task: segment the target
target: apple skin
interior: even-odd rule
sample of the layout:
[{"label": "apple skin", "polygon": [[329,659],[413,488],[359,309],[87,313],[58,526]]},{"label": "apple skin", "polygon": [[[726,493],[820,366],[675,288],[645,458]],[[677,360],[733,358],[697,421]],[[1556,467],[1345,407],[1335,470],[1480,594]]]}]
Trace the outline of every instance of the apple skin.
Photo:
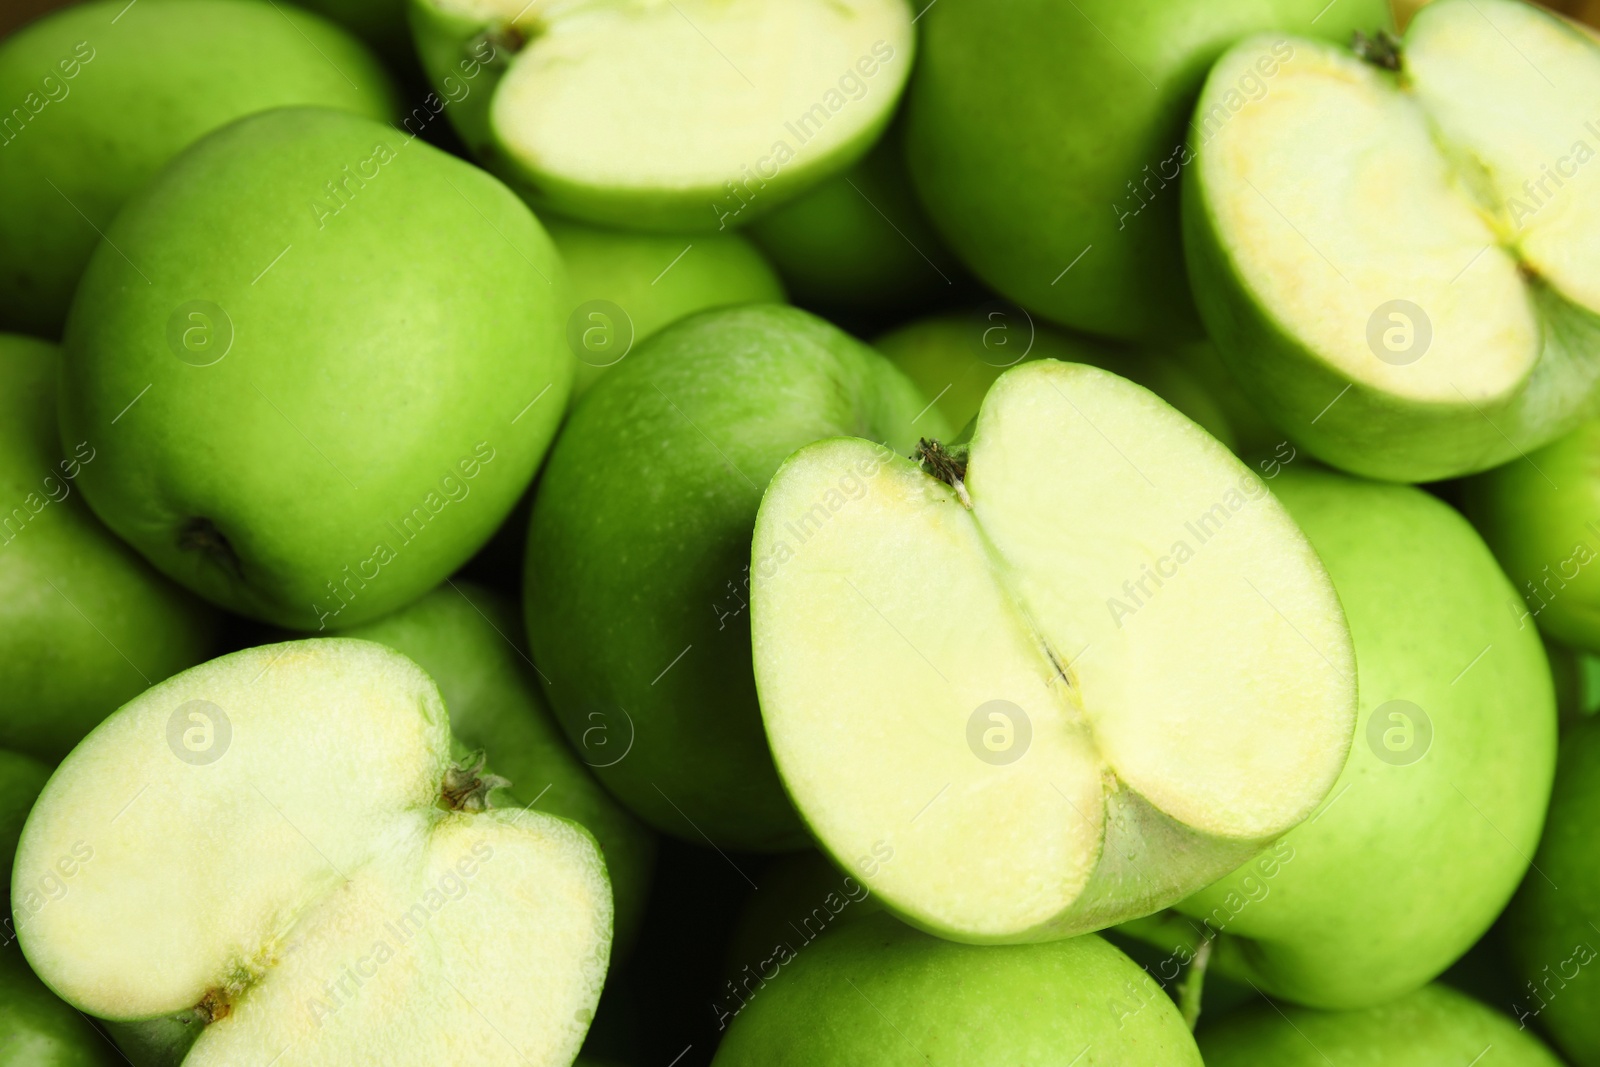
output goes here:
[{"label": "apple skin", "polygon": [[1464,509],[1488,543],[1515,586],[1518,595],[1505,608],[1527,625],[1535,624],[1555,639],[1587,652],[1600,652],[1600,565],[1600,500],[1600,421],[1590,421],[1546,447],[1462,483]]},{"label": "apple skin", "polygon": [[909,92],[907,154],[914,183],[937,228],[970,269],[1002,295],[1062,325],[1122,339],[1199,337],[1200,330],[1180,252],[1179,190],[1169,187],[1184,168],[1186,131],[1192,108],[1210,64],[1238,38],[1274,29],[1347,42],[1356,28],[1369,33],[1392,24],[1386,0],[1350,0],[1328,7],[1325,0],[1076,0],[1020,0],[998,10],[982,0],[941,0],[920,19],[921,53]]},{"label": "apple skin", "polygon": [[1492,1063],[1506,1067],[1560,1067],[1561,1061],[1531,1034],[1523,1031],[1508,1018],[1448,986],[1429,985],[1388,1003],[1360,1011],[1330,1012],[1297,1007],[1260,1004],[1232,1013],[1200,1029],[1197,1039],[1207,1067],[1385,1067],[1430,1067],[1447,1064],[1467,1065],[1493,1047]]},{"label": "apple skin", "polygon": [[[855,875],[841,871],[820,851],[807,850],[773,858],[760,872],[760,890],[750,896],[737,921],[725,957],[724,972],[730,982],[752,991],[755,974],[785,949],[794,954],[818,938],[845,924],[884,911],[884,906]],[[719,998],[726,1004],[727,991]]]},{"label": "apple skin", "polygon": [[[1324,561],[1349,620],[1356,650],[1360,712],[1350,758],[1321,811],[1278,841],[1271,870],[1251,863],[1176,906],[1193,921],[1209,916],[1221,933],[1212,965],[1222,974],[1246,978],[1269,995],[1320,1008],[1361,1008],[1399,996],[1432,980],[1478,940],[1510,899],[1538,842],[1554,768],[1557,724],[1553,690],[1540,636],[1505,609],[1511,586],[1467,521],[1443,503],[1415,488],[1366,482],[1331,472],[1292,465],[1269,483]],[[1401,763],[1381,741],[1388,716],[1378,720],[1380,759],[1368,733],[1379,709],[1392,700],[1411,701],[1432,721],[1430,746],[1413,763]],[[1198,922],[1176,924],[1193,932]]]},{"label": "apple skin", "polygon": [[780,785],[766,742],[755,693],[747,610],[751,536],[761,495],[779,465],[793,450],[823,437],[851,434],[884,441],[905,454],[921,435],[942,436],[948,428],[935,410],[911,424],[925,404],[909,381],[873,351],[814,316],[786,306],[757,305],[704,312],[669,326],[602,379],[573,413],[540,479],[532,513],[524,572],[527,630],[552,708],[581,755],[612,793],[650,826],[688,841],[756,852],[803,848],[809,839]]},{"label": "apple skin", "polygon": [[[944,941],[902,925],[885,913],[863,917],[788,959],[733,1017],[713,1062],[714,1067],[808,1067],[912,1065],[1030,1064],[1051,1067],[1082,1063],[1178,1067],[1201,1064],[1195,1045],[1175,1006],[1148,975],[1101,938],[1091,935],[1045,944],[979,947]],[[1093,1058],[1082,1059],[1085,1048],[1093,1049]]]},{"label": "apple skin", "polygon": [[49,15],[0,42],[0,96],[9,107],[30,98],[47,102],[21,130],[0,133],[0,201],[8,206],[0,216],[0,327],[58,337],[76,285],[100,237],[123,203],[182,149],[206,133],[242,116],[279,106],[316,105],[348,110],[378,120],[393,120],[398,100],[389,76],[361,44],[328,21],[297,9],[253,0],[169,0],[126,7],[126,0],[100,0]]},{"label": "apple skin", "polygon": [[[389,127],[327,109],[281,109],[242,120],[203,139],[181,155],[121,213],[90,265],[68,323],[61,409],[63,442],[90,441],[100,452],[80,480],[90,505],[110,527],[172,579],[243,615],[302,631],[348,627],[392,611],[436,585],[487,541],[527,486],[559,423],[574,370],[561,335],[564,277],[554,246],[525,205],[491,176]],[[343,199],[325,191],[338,178]]]},{"label": "apple skin", "polygon": [[1539,1024],[1573,1063],[1586,1067],[1600,1066],[1600,978],[1596,978],[1600,919],[1600,857],[1595,848],[1596,828],[1600,823],[1600,720],[1591,719],[1575,726],[1562,743],[1546,830],[1529,873],[1506,915],[1506,941],[1520,984],[1512,1010],[1525,1021]]},{"label": "apple skin", "polygon": [[525,640],[518,608],[501,594],[468,583],[450,582],[398,612],[342,634],[386,644],[418,663],[437,683],[445,699],[453,734],[469,750],[482,749],[488,754],[493,772],[511,779],[510,793],[522,804],[574,821],[588,829],[602,849],[615,898],[613,960],[625,954],[639,928],[657,848],[654,837],[604,791],[577,759],[540,693],[535,669],[524,654]]},{"label": "apple skin", "polygon": [[[740,234],[650,234],[602,228],[552,217],[543,221],[567,268],[572,317],[589,301],[606,300],[620,307],[630,320],[627,326],[602,319],[587,319],[577,325],[579,330],[592,324],[603,328],[596,346],[580,343],[573,353],[578,358],[571,399],[574,404],[608,368],[666,325],[699,310],[748,303],[782,303],[787,299],[782,282],[758,249]],[[568,346],[573,347],[573,318],[568,316]],[[622,351],[623,339],[631,333],[631,348]]]},{"label": "apple skin", "polygon": [[76,491],[75,482],[97,459],[93,445],[78,438],[62,449],[55,414],[60,357],[57,347],[29,337],[0,335],[0,494],[0,647],[0,745],[57,762],[104,717],[148,686],[210,657],[219,620],[209,607],[167,580],[99,523]]}]

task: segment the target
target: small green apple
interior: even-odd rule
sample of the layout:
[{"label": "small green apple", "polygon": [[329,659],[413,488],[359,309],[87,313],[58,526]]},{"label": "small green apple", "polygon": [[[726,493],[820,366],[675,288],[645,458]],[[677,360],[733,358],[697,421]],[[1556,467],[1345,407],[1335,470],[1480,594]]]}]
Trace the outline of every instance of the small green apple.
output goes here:
[{"label": "small green apple", "polygon": [[478,159],[540,207],[597,223],[655,230],[718,230],[748,222],[852,164],[870,148],[892,115],[911,66],[915,38],[908,0],[676,0],[672,3],[529,3],[524,0],[411,0],[411,18],[419,57],[439,93],[452,101],[446,112]]},{"label": "small green apple", "polygon": [[[1390,23],[1386,0],[1075,0],[1011,0],[998,6],[988,0],[941,0],[924,8],[918,67],[908,94],[907,154],[912,177],[933,221],[968,267],[1004,296],[1062,325],[1122,339],[1200,335],[1182,267],[1177,182],[1192,158],[1184,134],[1207,67],[1244,34],[1277,30],[1347,40],[1355,28],[1371,32]],[[1240,89],[1265,91],[1259,77]]]},{"label": "small green apple", "polygon": [[1261,479],[1202,429],[1139,385],[1089,366],[1040,359],[1006,371],[988,392],[966,448],[923,441],[920,465],[860,438],[821,440],[788,458],[763,497],[752,546],[751,622],[756,680],[772,756],[790,796],[822,846],[901,918],[941,936],[978,943],[1043,941],[1097,929],[1168,906],[1214,880],[1308,817],[1334,782],[1349,750],[1357,696],[1349,634],[1332,585],[1307,541]]},{"label": "small green apple", "polygon": [[595,383],[606,368],[622,360],[635,347],[667,325],[694,312],[729,305],[786,301],[783,284],[757,248],[739,234],[649,234],[596,227],[552,217],[544,223],[567,268],[572,309],[567,320],[567,342],[578,360],[572,394],[573,403]]},{"label": "small green apple", "polygon": [[116,712],[67,757],[47,784],[24,828],[10,884],[20,945],[39,977],[74,1008],[110,1020],[129,1045],[186,1067],[272,1062],[282,1067],[358,1062],[413,1066],[466,1062],[563,1066],[578,1052],[605,977],[611,931],[611,900],[603,860],[590,834],[573,822],[526,808],[494,806],[505,780],[485,771],[482,751],[461,758],[438,688],[412,661],[372,641],[324,639],[263,646],[219,658],[157,685]]},{"label": "small green apple", "polygon": [[1506,609],[1524,625],[1534,625],[1558,640],[1591,653],[1600,650],[1600,552],[1600,421],[1591,420],[1544,448],[1463,482],[1463,506],[1514,583],[1516,595],[1507,601]]},{"label": "small green apple", "polygon": [[1482,541],[1458,513],[1420,489],[1367,482],[1326,471],[1291,466],[1271,483],[1319,553],[1349,618],[1359,676],[1360,714],[1350,758],[1324,807],[1259,858],[1177,906],[1184,917],[1168,925],[1190,949],[1199,936],[1219,936],[1211,966],[1225,975],[1243,977],[1273,996],[1321,1008],[1361,1008],[1384,1002],[1433,980],[1480,938],[1512,896],[1538,841],[1555,762],[1556,718],[1550,677],[1539,635],[1504,609],[1513,590]]},{"label": "small green apple", "polygon": [[1512,1009],[1523,1023],[1536,1021],[1575,1064],[1585,1067],[1600,1065],[1600,932],[1600,858],[1595,849],[1596,826],[1600,824],[1600,720],[1591,719],[1576,726],[1562,743],[1546,829],[1530,871],[1507,914],[1506,941],[1520,981]]},{"label": "small green apple", "polygon": [[[1600,42],[1522,0],[1438,0],[1416,15],[1402,42],[1357,40],[1357,52],[1312,40],[1255,37],[1239,44],[1214,66],[1192,120],[1195,162],[1183,187],[1185,247],[1196,300],[1217,347],[1260,407],[1308,451],[1331,464],[1371,477],[1400,481],[1438,480],[1495,467],[1555,439],[1594,412],[1600,365],[1600,168],[1583,167],[1600,127],[1589,107],[1600,94]],[[1248,100],[1239,88],[1253,78],[1262,91]]]},{"label": "small green apple", "polygon": [[614,955],[623,955],[632,942],[642,916],[656,849],[654,837],[604,791],[574,755],[540,693],[534,665],[528,660],[519,609],[502,595],[467,583],[451,582],[400,611],[343,634],[388,645],[418,663],[439,686],[448,709],[453,734],[467,747],[495,753],[495,770],[511,780],[510,792],[522,803],[581,824],[594,835],[602,851],[613,887],[616,931]]},{"label": "small green apple", "polygon": [[1499,1013],[1446,986],[1430,985],[1394,1000],[1363,1010],[1334,1012],[1262,1003],[1230,1014],[1199,1031],[1198,1042],[1207,1067],[1438,1067],[1478,1064],[1497,1067],[1560,1067],[1561,1061],[1536,1038]]},{"label": "small green apple", "polygon": [[751,533],[761,495],[773,473],[792,451],[817,439],[841,434],[868,435],[898,453],[911,451],[919,431],[942,434],[944,421],[884,358],[818,318],[790,307],[759,305],[700,313],[665,329],[604,378],[570,417],[540,480],[531,519],[525,567],[527,630],[552,708],[585,761],[626,805],[654,828],[697,843],[762,851],[802,848],[808,840],[777,779],[762,731],[750,661],[748,598]]},{"label": "small green apple", "polygon": [[914,381],[945,415],[951,426],[963,427],[977,416],[986,392],[1006,369],[1031,359],[1052,359],[1098,366],[1147,387],[1231,448],[1236,447],[1229,421],[1216,400],[1184,363],[1158,350],[1138,351],[1097,339],[1069,335],[1037,322],[1020,309],[989,308],[965,313],[948,313],[914,321],[877,338],[873,344]]},{"label": "small green apple", "polygon": [[217,619],[208,607],[169,582],[101,525],[76,493],[76,481],[97,459],[96,439],[78,438],[62,446],[55,415],[60,358],[55,346],[30,338],[0,334],[0,521],[0,744],[55,763],[114,709],[150,684],[204,660],[212,649]]},{"label": "small green apple", "polygon": [[508,189],[480,170],[368,119],[323,109],[280,109],[238,121],[191,146],[124,209],[90,264],[68,322],[61,408],[63,442],[90,441],[99,456],[79,477],[87,501],[108,525],[170,577],[234,611],[297,630],[348,627],[392,611],[439,583],[487,540],[527,486],[561,419],[575,362],[561,337],[564,284],[559,257],[536,219]]},{"label": "small green apple", "polygon": [[0,43],[0,203],[0,326],[58,336],[73,293],[96,245],[123,203],[182,149],[204,134],[238,118],[273,107],[307,105],[341,108],[381,121],[396,114],[396,90],[373,56],[342,30],[295,7],[252,0],[99,0],[50,14]]},{"label": "small green apple", "polygon": [[1176,1008],[1145,973],[1105,941],[1092,935],[1049,944],[979,948],[936,939],[880,914],[863,918],[787,960],[731,1021],[713,1062],[715,1067],[885,1067],[914,1064],[941,1067],[1023,1063],[1051,1067],[1115,1064],[1131,1067],[1200,1067],[1200,1055]]}]

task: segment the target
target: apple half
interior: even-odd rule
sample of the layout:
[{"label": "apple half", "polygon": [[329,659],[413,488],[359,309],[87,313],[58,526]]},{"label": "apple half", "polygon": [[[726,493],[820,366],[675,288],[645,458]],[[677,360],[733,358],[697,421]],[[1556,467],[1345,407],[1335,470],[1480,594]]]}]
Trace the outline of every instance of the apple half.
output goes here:
[{"label": "apple half", "polygon": [[590,221],[654,230],[717,230],[744,224],[857,161],[871,146],[893,113],[910,71],[914,47],[913,15],[905,0],[410,0],[410,17],[419,55],[438,95],[406,121],[425,126],[442,109],[481,161],[538,206]]},{"label": "apple half", "polygon": [[607,967],[612,904],[604,865],[592,838],[578,825],[536,811],[489,806],[499,779],[481,772],[481,758],[456,758],[445,708],[433,681],[406,657],[373,642],[333,638],[264,646],[222,657],[160,683],[112,715],[68,756],[45,787],[24,828],[13,871],[12,900],[21,947],[35,971],[62,998],[86,1013],[111,1021],[118,1039],[159,1062],[199,1065],[506,1064],[563,1067],[574,1059],[593,1014]]},{"label": "apple half", "polygon": [[979,943],[1054,940],[1148,913],[1213,881],[1308,816],[1338,776],[1348,752],[1355,716],[1355,673],[1348,625],[1321,562],[1264,482],[1204,431],[1146,389],[1097,368],[1042,359],[1007,371],[988,392],[965,448],[923,441],[920,464],[853,437],[824,440],[797,451],[777,473],[760,506],[752,552],[753,659],[767,733],[783,783],[821,844],[907,922],[950,939]]},{"label": "apple half", "polygon": [[1268,416],[1317,457],[1358,474],[1398,481],[1438,480],[1497,466],[1566,432],[1594,409],[1600,372],[1600,118],[1600,43],[1580,29],[1519,0],[1440,0],[1419,12],[1402,41],[1358,42],[1362,55],[1310,40],[1258,37],[1241,42],[1213,67],[1190,128],[1195,161],[1183,186],[1185,245],[1194,290],[1208,329],[1240,381]]}]

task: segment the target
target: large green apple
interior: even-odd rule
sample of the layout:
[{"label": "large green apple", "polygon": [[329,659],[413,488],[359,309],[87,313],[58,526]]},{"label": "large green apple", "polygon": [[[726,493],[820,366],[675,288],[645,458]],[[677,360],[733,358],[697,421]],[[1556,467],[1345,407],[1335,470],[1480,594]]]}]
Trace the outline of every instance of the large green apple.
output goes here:
[{"label": "large green apple", "polygon": [[563,1067],[574,1058],[593,1013],[607,966],[612,914],[604,863],[591,835],[575,823],[518,805],[502,807],[504,782],[454,738],[439,690],[416,663],[367,640],[322,639],[263,646],[222,657],[159,684],[119,710],[67,757],[47,784],[25,825],[12,876],[12,899],[20,945],[37,974],[67,1003],[105,1020],[142,1058],[194,1067],[270,1062],[282,1067],[354,1062],[417,1066],[461,1062]]},{"label": "large green apple", "polygon": [[387,75],[359,43],[335,26],[292,6],[249,0],[98,0],[49,15],[0,43],[0,186],[0,325],[56,337],[76,286],[100,237],[124,202],[176,154],[200,136],[242,116],[279,106],[316,105],[345,109],[384,121],[396,115],[396,94]]},{"label": "large green apple", "polygon": [[1591,653],[1600,651],[1600,552],[1600,421],[1588,421],[1571,433],[1529,455],[1463,482],[1463,506],[1512,580],[1516,594],[1504,607],[1525,626],[1534,625],[1554,638]]},{"label": "large green apple", "polygon": [[[789,453],[820,438],[852,433],[887,442],[888,453],[910,452],[920,432],[942,434],[945,422],[879,354],[804,311],[762,305],[701,313],[665,329],[604,378],[573,413],[542,476],[532,512],[525,569],[527,629],[552,707],[584,759],[613,793],[653,827],[691,841],[749,850],[801,848],[808,840],[773,771],[762,728],[751,669],[748,612],[751,533],[762,491]],[[860,494],[860,480],[841,480],[834,495]]]},{"label": "large green apple", "polygon": [[568,345],[578,359],[572,394],[574,402],[596,382],[605,369],[624,359],[635,347],[667,325],[694,312],[716,307],[747,303],[784,302],[784,286],[760,252],[740,234],[649,234],[596,227],[552,217],[545,224],[567,268],[571,308],[566,324]]},{"label": "large green apple", "polygon": [[[1120,338],[1198,336],[1199,328],[1182,268],[1177,185],[1192,157],[1185,136],[1196,95],[1212,62],[1240,36],[1274,30],[1348,40],[1353,29],[1372,32],[1390,21],[1386,0],[1044,0],[939,0],[922,15],[919,65],[909,92],[907,152],[913,180],[937,227],[973,272],[1006,297],[1066,326]],[[1263,94],[1272,82],[1254,75],[1237,86],[1240,93]]]},{"label": "large green apple", "polygon": [[170,583],[101,525],[76,493],[77,481],[101,455],[102,438],[79,437],[62,444],[55,415],[60,356],[55,346],[30,338],[0,334],[0,523],[0,746],[24,751],[54,763],[103,718],[147,686],[205,659],[213,645],[218,618],[207,606]]},{"label": "large green apple", "polygon": [[775,965],[774,972],[737,1012],[713,1060],[715,1067],[912,1067],[971,1067],[976,1064],[1024,1064],[1063,1067],[1115,1064],[1130,1067],[1200,1067],[1200,1056],[1178,1012],[1154,981],[1119,951],[1093,935],[1043,945],[982,947],[955,944],[928,936],[881,914],[865,918]]},{"label": "large green apple", "polygon": [[1199,1047],[1208,1067],[1465,1067],[1560,1067],[1561,1062],[1535,1037],[1499,1013],[1448,987],[1431,985],[1392,1001],[1365,1010],[1336,1012],[1263,1004],[1230,1014],[1198,1032]]},{"label": "large green apple", "polygon": [[[1397,481],[1429,481],[1480,471],[1522,456],[1593,415],[1600,368],[1600,168],[1585,167],[1600,133],[1590,102],[1600,96],[1600,41],[1521,0],[1439,0],[1418,13],[1399,47],[1388,40],[1353,51],[1317,41],[1254,37],[1231,50],[1212,71],[1193,118],[1196,161],[1183,188],[1185,244],[1194,291],[1209,333],[1262,410],[1314,455],[1357,474]],[[1271,69],[1257,100],[1239,97],[1240,83]]]},{"label": "large green apple", "polygon": [[675,0],[671,3],[530,3],[523,0],[409,0],[418,55],[439,92],[453,100],[446,113],[479,159],[537,205],[592,222],[656,230],[719,230],[742,225],[852,164],[869,149],[891,117],[910,70],[914,46],[913,15],[908,0]]},{"label": "large green apple", "polygon": [[386,644],[417,662],[439,686],[450,715],[452,732],[467,747],[495,753],[495,770],[511,780],[510,792],[522,803],[581,824],[594,835],[604,855],[615,898],[616,954],[621,955],[633,941],[642,915],[656,850],[654,837],[604,791],[574,755],[540,693],[535,666],[527,659],[520,610],[500,594],[466,583],[452,582],[400,611],[343,634]]},{"label": "large green apple", "polygon": [[1358,1008],[1380,1003],[1431,981],[1479,939],[1510,899],[1538,842],[1554,766],[1557,722],[1550,678],[1539,636],[1505,609],[1513,590],[1480,538],[1459,514],[1424,492],[1296,466],[1282,472],[1272,486],[1322,557],[1350,621],[1359,676],[1360,716],[1348,763],[1321,811],[1280,840],[1273,851],[1179,905],[1173,947],[1193,948],[1198,935],[1219,936],[1212,965],[1275,996],[1321,1008]]},{"label": "large green apple", "polygon": [[79,477],[87,500],[104,521],[169,576],[234,611],[298,630],[347,627],[392,611],[435,586],[486,541],[525,489],[562,416],[575,362],[561,337],[565,284],[558,256],[538,221],[508,189],[480,170],[371,120],[323,109],[280,109],[239,121],[203,139],[181,155],[122,212],[88,268],[67,327],[62,405],[63,442],[90,441],[99,456]]},{"label": "large green apple", "polygon": [[1586,1067],[1600,1065],[1600,910],[1600,855],[1596,848],[1596,827],[1600,825],[1600,720],[1591,719],[1576,726],[1562,744],[1546,829],[1531,870],[1507,914],[1506,941],[1521,980],[1512,1009],[1523,1023],[1537,1022],[1574,1063]]},{"label": "large green apple", "polygon": [[1326,571],[1265,482],[1205,431],[1144,388],[1095,367],[1038,359],[1007,371],[988,392],[966,447],[923,441],[917,464],[864,439],[831,438],[798,450],[777,473],[762,502],[752,545],[751,627],[761,710],[775,761],[790,796],[823,847],[902,919],[951,939],[981,943],[1053,940],[1150,913],[1205,887],[1309,816],[1337,777],[1350,747],[1357,695],[1349,632]]}]

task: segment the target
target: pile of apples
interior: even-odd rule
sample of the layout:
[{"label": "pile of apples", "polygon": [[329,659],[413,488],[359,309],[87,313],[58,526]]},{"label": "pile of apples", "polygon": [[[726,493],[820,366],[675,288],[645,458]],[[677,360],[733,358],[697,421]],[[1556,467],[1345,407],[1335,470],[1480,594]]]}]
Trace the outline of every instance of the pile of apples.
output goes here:
[{"label": "pile of apples", "polygon": [[11,868],[0,940],[0,1065],[781,1067],[1169,1065],[1351,1067],[1600,1067],[1600,33],[1525,0],[1259,0],[94,0],[44,13],[0,37],[0,798],[0,849]]}]

